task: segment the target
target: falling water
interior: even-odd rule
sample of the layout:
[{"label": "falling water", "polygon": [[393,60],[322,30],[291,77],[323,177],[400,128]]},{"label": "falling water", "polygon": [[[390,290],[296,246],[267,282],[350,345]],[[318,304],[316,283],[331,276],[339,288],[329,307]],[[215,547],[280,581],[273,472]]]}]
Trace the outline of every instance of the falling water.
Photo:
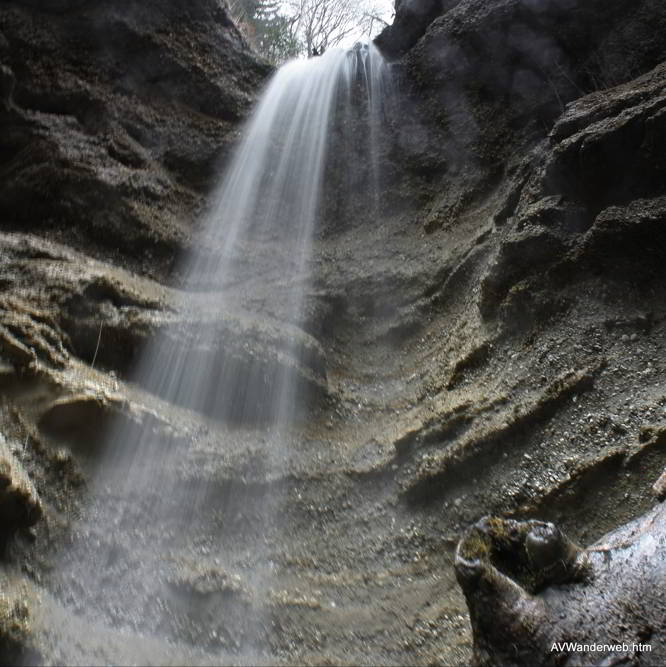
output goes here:
[{"label": "falling water", "polygon": [[[378,191],[379,165],[375,145],[389,69],[375,48],[358,45],[349,51],[333,50],[318,58],[290,62],[277,72],[263,94],[212,201],[193,252],[181,263],[184,285],[169,322],[146,348],[134,378],[136,401],[146,403],[140,427],[127,420],[113,429],[91,486],[90,511],[73,531],[72,549],[62,557],[60,597],[84,615],[134,631],[189,642],[221,654],[223,649],[256,661],[266,620],[259,610],[271,578],[270,535],[289,527],[279,526],[280,493],[272,482],[289,468],[294,423],[326,388],[324,354],[315,339],[304,331],[304,306],[309,286],[312,248],[325,197],[343,200],[347,193],[330,191],[327,179],[333,153],[349,147],[351,127],[367,138],[368,192]],[[166,405],[179,416],[183,432],[169,436],[158,420],[145,417]],[[208,589],[228,592],[230,601],[222,623],[206,606]],[[247,474],[240,480],[237,460],[243,460]],[[331,146],[332,127],[344,136]]]}]

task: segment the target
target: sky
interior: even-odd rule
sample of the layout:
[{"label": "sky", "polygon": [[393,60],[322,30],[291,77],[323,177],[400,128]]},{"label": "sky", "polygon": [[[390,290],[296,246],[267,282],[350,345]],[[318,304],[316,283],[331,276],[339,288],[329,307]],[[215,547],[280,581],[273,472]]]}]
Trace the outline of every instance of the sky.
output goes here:
[{"label": "sky", "polygon": [[[373,4],[376,10],[378,16],[379,16],[388,23],[392,22],[394,11],[394,0],[373,0]],[[340,45],[343,47],[350,47],[364,35],[359,34],[351,35]],[[375,33],[373,36],[374,37],[380,32],[383,26],[378,23]]]},{"label": "sky", "polygon": [[[373,8],[373,14],[380,18],[388,24],[392,23],[394,15],[394,8],[395,0],[367,0],[367,4]],[[346,37],[343,41],[337,45],[341,48],[349,48],[359,41],[368,41],[368,35],[364,33],[364,26],[359,26],[358,32],[353,32]],[[385,26],[381,21],[376,21],[371,38],[376,37]],[[288,2],[283,2],[283,9],[287,15],[290,13],[290,7]],[[361,4],[366,5],[366,1]]]},{"label": "sky", "polygon": [[374,0],[374,4],[377,9],[380,16],[386,21],[390,23],[392,19],[394,12],[394,0]]}]

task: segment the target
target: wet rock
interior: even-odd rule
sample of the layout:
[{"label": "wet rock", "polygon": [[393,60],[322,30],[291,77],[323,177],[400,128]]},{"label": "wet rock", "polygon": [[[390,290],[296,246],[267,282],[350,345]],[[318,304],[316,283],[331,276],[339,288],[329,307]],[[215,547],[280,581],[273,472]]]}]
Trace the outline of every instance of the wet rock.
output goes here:
[{"label": "wet rock", "polygon": [[659,64],[638,78],[602,91],[593,92],[582,97],[566,107],[565,111],[557,120],[549,136],[555,143],[574,136],[579,132],[600,122],[596,129],[603,130],[607,125],[608,119],[621,118],[623,113],[630,117],[647,104],[651,106],[651,101],[658,101],[664,94],[664,72],[666,64]]},{"label": "wet rock", "polygon": [[[416,450],[416,454],[409,465],[405,465],[399,476],[402,490],[412,502],[426,502],[452,492],[461,480],[472,474],[483,458],[496,460],[499,450],[507,446],[516,438],[524,437],[525,432],[548,420],[560,407],[578,394],[592,390],[600,366],[595,366],[575,372],[568,372],[558,377],[547,387],[530,393],[514,403],[509,410],[503,409],[504,399],[491,400],[484,396],[484,401],[474,405],[464,404],[453,413],[440,416],[425,425],[420,432],[412,433],[397,442],[396,446],[404,449],[408,447]],[[433,441],[446,445],[431,451],[417,452],[421,448]]]},{"label": "wet rock", "polygon": [[404,63],[410,74],[410,82],[428,101],[423,108],[430,123],[444,129],[445,137],[441,152],[449,165],[460,165],[456,170],[491,167],[508,155],[507,151],[528,127],[533,131],[529,141],[551,126],[569,101],[581,97],[581,92],[594,90],[632,79],[662,62],[663,41],[654,35],[654,24],[666,24],[666,10],[655,0],[639,2],[616,0],[610,7],[603,1],[532,2],[509,0],[489,3],[478,0],[463,0],[452,7],[446,3],[423,37],[405,56]]},{"label": "wet rock", "polygon": [[[135,375],[136,382],[153,392],[185,407],[202,407],[209,416],[242,421],[269,418],[275,396],[294,379],[295,394],[309,404],[319,403],[327,394],[326,359],[321,343],[299,327],[279,320],[280,311],[275,298],[270,305],[279,317],[271,317],[265,313],[271,294],[260,294],[260,313],[241,308],[230,289],[224,304],[216,293],[185,294],[101,262],[97,262],[64,247],[26,235],[0,235],[7,263],[0,263],[0,280],[12,281],[22,298],[0,296],[0,348],[4,357],[18,368],[66,369],[77,356],[84,364],[126,376],[149,341],[159,341],[151,357]],[[80,396],[77,387],[70,387],[69,392],[78,396],[53,405],[42,417],[42,428],[61,431],[66,423],[96,424],[93,414],[106,412],[105,404],[92,396]],[[247,390],[254,392],[252,409],[241,415],[237,406],[247,404],[224,380],[231,375],[247,379]],[[183,366],[182,390],[174,392],[164,386],[162,371],[179,358]],[[207,396],[198,395],[206,373],[212,378]],[[88,415],[79,421],[77,413]]]},{"label": "wet rock", "polygon": [[15,85],[15,76],[12,70],[7,66],[3,64],[0,64],[0,102],[8,111],[12,103],[12,98]]},{"label": "wet rock", "polygon": [[4,357],[20,368],[27,366],[35,359],[34,352],[25,345],[13,335],[10,331],[3,327],[0,330],[0,343]]},{"label": "wet rock", "polygon": [[58,434],[69,433],[73,430],[85,427],[91,427],[98,430],[111,410],[104,400],[98,396],[87,394],[77,395],[60,398],[50,404],[48,408],[44,411],[39,420],[39,427],[50,433]]},{"label": "wet rock", "polygon": [[395,0],[395,15],[392,25],[388,26],[374,41],[388,58],[396,58],[405,54],[421,38],[432,21],[443,13],[457,4],[461,0]]},{"label": "wet rock", "polygon": [[666,135],[666,66],[660,65],[654,70],[632,82],[608,91],[603,103],[598,92],[573,103],[564,116],[555,126],[551,134],[553,150],[545,165],[544,182],[546,191],[556,191],[584,205],[592,217],[610,205],[623,205],[633,199],[647,198],[662,191],[665,169],[662,159],[655,158]]},{"label": "wet rock", "polygon": [[[666,465],[661,444],[628,462],[647,405],[656,422],[663,381],[664,298],[658,258],[663,187],[662,71],[635,78],[664,59],[664,3],[644,0],[583,1],[463,0],[427,24],[437,3],[399,2],[398,22],[405,20],[405,41],[395,32],[396,54],[414,44],[395,64],[403,106],[389,112],[391,133],[378,154],[385,178],[378,216],[363,207],[335,207],[335,224],[315,242],[315,284],[308,296],[308,334],[282,317],[288,284],[257,295],[253,275],[269,276],[273,243],[263,256],[248,247],[246,281],[224,287],[224,301],[204,276],[187,295],[137,275],[165,277],[176,251],[191,244],[190,221],[264,71],[226,20],[223,4],[210,2],[98,2],[24,0],[2,3],[1,61],[11,70],[0,96],[0,162],[7,180],[0,196],[2,226],[22,233],[0,235],[0,292],[21,298],[2,307],[7,316],[0,428],[30,433],[25,459],[49,516],[65,523],[85,496],[62,470],[85,454],[100,452],[98,395],[113,390],[161,418],[150,438],[177,462],[178,489],[202,489],[201,509],[179,524],[144,526],[112,552],[114,561],[95,632],[75,614],[46,614],[45,661],[115,661],[133,650],[132,632],[160,645],[144,662],[174,654],[174,638],[207,653],[182,662],[220,662],[219,646],[254,643],[253,617],[269,619],[271,655],[263,661],[361,663],[389,656],[397,662],[468,664],[471,644],[462,597],[453,589],[450,556],[428,548],[488,511],[563,517],[571,534],[600,533],[645,509],[639,482]],[[579,604],[556,607],[568,591],[589,591],[595,601],[576,625],[625,636],[607,608],[594,578],[578,582],[577,551],[548,524],[535,523],[504,543],[493,584],[521,602],[512,622],[497,618],[529,664],[544,662],[541,626],[524,624],[523,612],[557,630]],[[224,413],[231,423],[211,421],[225,388],[211,393],[204,416],[187,411],[189,387],[172,405],[162,400],[159,380],[129,384],[144,343],[158,337],[177,354],[190,349],[194,375],[235,367],[257,391],[254,414]],[[269,609],[247,609],[246,595],[211,562],[164,586],[162,564],[150,573],[155,543],[181,544],[196,561],[216,549],[252,582],[251,570],[267,551],[276,591]],[[304,394],[324,398],[313,418],[294,427],[292,456],[282,456],[257,422],[285,374],[294,374]],[[85,534],[74,544],[37,526],[35,544],[10,561],[58,588],[54,551],[80,557],[109,535]],[[626,625],[647,638],[654,609],[637,608],[632,590],[622,599],[620,581],[651,572],[632,561],[602,588],[625,612]],[[106,512],[141,518],[142,505],[113,487]],[[179,601],[170,620],[145,583],[153,576]],[[78,609],[90,602],[73,562],[64,590]],[[259,509],[274,490],[286,500],[274,522]],[[368,158],[362,140],[353,152],[338,151],[341,165]],[[419,538],[395,545],[406,520],[417,524]],[[146,360],[139,376],[171,363],[168,355]],[[127,589],[136,595],[136,615],[122,601]],[[83,447],[75,447],[83,421],[91,426]],[[610,415],[608,423],[589,422],[588,414]],[[655,371],[640,376],[649,357]],[[90,468],[107,465],[97,455]]]},{"label": "wet rock", "polygon": [[[2,580],[3,589],[0,593],[0,652],[5,660],[9,660],[14,663],[26,658],[26,647],[29,643],[31,627],[30,608],[27,601],[20,595],[6,590],[6,581]],[[29,656],[34,659],[35,655]]]},{"label": "wet rock", "polygon": [[[575,546],[551,523],[485,518],[469,530],[458,545],[455,564],[457,577],[468,603],[474,634],[476,664],[482,665],[585,664],[592,659],[598,664],[613,664],[630,658],[641,666],[663,661],[666,644],[663,629],[666,618],[666,603],[662,593],[666,575],[664,566],[666,521],[666,507],[662,504],[646,515],[607,535],[586,549]],[[588,647],[577,651],[558,644],[568,641]],[[649,643],[652,651],[643,653],[633,647]],[[614,645],[599,651],[588,648],[598,644]]]},{"label": "wet rock", "polygon": [[661,501],[666,500],[666,472],[665,470],[655,483],[652,488],[654,495]]},{"label": "wet rock", "polygon": [[11,450],[8,441],[0,433],[0,515],[6,527],[27,527],[36,523],[42,517],[42,505],[36,490],[25,470]]},{"label": "wet rock", "polygon": [[152,291],[147,283],[144,289],[127,275],[117,274],[109,266],[100,271],[74,275],[69,285],[62,286],[70,292],[62,295],[62,309],[59,313],[59,320],[74,353],[81,359],[102,368],[111,368],[125,373],[136,364],[137,357],[143,346],[167,320],[169,308],[165,303],[171,294],[156,287]]},{"label": "wet rock", "polygon": [[[229,17],[228,10],[214,0],[198,0],[183,8],[179,2],[126,2],[75,3],[2,3],[0,18],[8,48],[4,51],[0,93],[5,109],[12,98],[11,110],[1,114],[4,179],[0,207],[4,227],[31,229],[52,237],[57,229],[57,236],[74,246],[141,270],[165,275],[180,245],[189,241],[189,219],[209,187],[217,165],[229,149],[235,127],[250,106],[257,88],[271,68],[254,56]],[[133,253],[152,253],[158,261],[151,266]],[[129,64],[125,54],[134,54]]]},{"label": "wet rock", "polygon": [[8,359],[12,361],[17,368],[22,369],[29,367],[39,361],[53,367],[62,368],[67,362],[68,355],[63,345],[57,327],[49,316],[47,312],[38,310],[34,305],[19,298],[3,299],[0,295],[0,349]]},{"label": "wet rock", "polygon": [[[606,273],[613,271],[619,280],[628,278],[624,270],[631,266],[631,280],[653,278],[663,272],[663,248],[666,241],[666,196],[653,199],[637,199],[624,207],[610,207],[599,214],[583,240],[574,260],[589,264],[594,270]],[[637,338],[637,334],[633,333],[628,337],[634,342]]]},{"label": "wet rock", "polygon": [[[284,400],[306,409],[319,403],[328,394],[325,354],[319,342],[299,328],[266,318],[258,318],[249,313],[220,313],[209,320],[201,321],[197,328],[193,328],[189,319],[173,320],[161,330],[162,341],[150,362],[158,364],[160,359],[178,360],[184,370],[176,393],[170,392],[169,397],[174,403],[197,409],[214,418],[239,422],[270,421],[277,417]],[[160,372],[150,372],[139,380],[149,389],[159,395],[169,390],[165,383],[167,376]],[[236,386],[228,386],[228,377],[238,378]]]},{"label": "wet rock", "polygon": [[479,307],[484,317],[489,317],[494,314],[506,295],[510,287],[528,276],[531,272],[542,271],[564,256],[566,249],[566,244],[555,235],[548,231],[533,228],[517,233],[514,237],[506,239],[500,249],[498,256],[482,280]]},{"label": "wet rock", "polygon": [[238,575],[230,573],[218,566],[208,567],[197,564],[189,567],[185,566],[180,567],[174,575],[170,577],[169,583],[176,590],[184,595],[205,597],[217,595],[224,596],[248,596],[242,578]]},{"label": "wet rock", "polygon": [[500,213],[495,217],[499,247],[481,282],[479,308],[485,319],[500,314],[507,326],[525,326],[526,318],[534,320],[562,310],[550,287],[554,282],[560,286],[590,274],[604,275],[613,280],[652,280],[662,269],[661,252],[664,242],[663,160],[653,158],[663,141],[666,97],[666,68],[662,64],[642,77],[607,91],[586,96],[572,103],[555,126],[548,142],[543,142],[517,171],[512,188],[505,194]]}]

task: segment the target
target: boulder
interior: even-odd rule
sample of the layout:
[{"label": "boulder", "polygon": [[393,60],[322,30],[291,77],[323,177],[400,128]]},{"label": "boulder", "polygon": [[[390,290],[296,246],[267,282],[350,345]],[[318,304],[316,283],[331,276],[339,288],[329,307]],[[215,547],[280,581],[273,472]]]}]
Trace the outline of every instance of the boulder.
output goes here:
[{"label": "boulder", "polygon": [[0,434],[0,516],[6,527],[28,527],[36,523],[42,517],[42,507],[40,499],[34,486],[22,465],[12,452],[10,446],[5,437]]},{"label": "boulder", "polygon": [[585,549],[576,546],[552,523],[485,518],[469,529],[457,547],[455,564],[457,578],[466,597],[473,629],[475,662],[479,665],[542,665],[625,664],[648,665],[661,664],[666,658],[666,602],[663,593],[666,582],[666,505],[661,504],[645,515],[613,531]]}]

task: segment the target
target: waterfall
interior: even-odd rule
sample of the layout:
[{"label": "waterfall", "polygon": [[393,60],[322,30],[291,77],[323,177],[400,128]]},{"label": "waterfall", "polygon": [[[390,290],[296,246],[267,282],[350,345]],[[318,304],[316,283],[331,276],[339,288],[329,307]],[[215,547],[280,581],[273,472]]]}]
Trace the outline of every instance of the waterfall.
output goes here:
[{"label": "waterfall", "polygon": [[[263,605],[275,566],[270,557],[272,540],[279,539],[281,494],[276,480],[289,469],[295,424],[326,391],[325,352],[306,328],[304,306],[311,280],[311,254],[327,199],[344,199],[347,193],[330,190],[346,180],[330,177],[332,163],[345,164],[334,152],[350,146],[344,134],[354,128],[366,140],[367,207],[375,207],[380,175],[375,139],[390,71],[375,47],[358,45],[350,50],[332,50],[321,57],[287,63],[273,76],[243,132],[240,142],[214,195],[191,253],[180,263],[183,286],[172,308],[172,316],[146,347],[133,379],[133,395],[147,406],[138,425],[127,418],[112,429],[90,487],[89,510],[73,530],[71,549],[61,557],[57,597],[87,617],[133,632],[196,645],[226,661],[258,661],[270,626]],[[182,430],[170,437],[157,417],[165,405],[178,414]],[[333,127],[343,140],[332,147]],[[224,608],[224,619],[211,611]]]}]

